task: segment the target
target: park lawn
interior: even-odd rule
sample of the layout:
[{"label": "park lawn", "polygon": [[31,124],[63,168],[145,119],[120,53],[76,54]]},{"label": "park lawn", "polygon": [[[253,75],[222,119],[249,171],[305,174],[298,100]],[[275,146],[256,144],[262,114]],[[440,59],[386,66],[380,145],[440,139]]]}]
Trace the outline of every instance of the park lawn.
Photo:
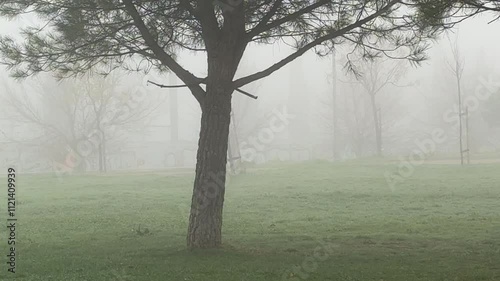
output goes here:
[{"label": "park lawn", "polygon": [[[442,280],[459,281],[500,280],[500,164],[476,165],[463,168],[457,165],[423,165],[415,168],[415,173],[393,188],[386,183],[384,172],[397,170],[396,164],[384,165],[364,164],[360,162],[338,164],[311,162],[303,164],[269,164],[266,169],[259,168],[230,178],[226,190],[222,249],[190,252],[185,249],[187,224],[193,179],[193,174],[166,175],[161,173],[139,174],[114,174],[102,176],[68,176],[59,181],[54,175],[34,176],[18,174],[17,215],[17,274],[8,273],[6,261],[6,228],[0,229],[2,255],[0,266],[1,280],[44,281],[160,281],[273,280],[318,280],[367,281]],[[148,228],[152,234],[139,236],[134,230],[140,223],[141,229]],[[0,195],[0,202],[6,202],[6,187]],[[5,223],[5,207],[0,218]]]}]

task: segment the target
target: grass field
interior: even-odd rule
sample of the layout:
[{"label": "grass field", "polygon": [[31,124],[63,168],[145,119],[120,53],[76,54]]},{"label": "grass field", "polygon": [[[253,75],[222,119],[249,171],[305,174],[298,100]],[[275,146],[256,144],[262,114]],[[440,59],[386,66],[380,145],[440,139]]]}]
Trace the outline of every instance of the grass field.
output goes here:
[{"label": "grass field", "polygon": [[[17,215],[18,219],[17,274],[8,274],[6,260],[7,235],[5,226],[1,228],[1,280],[82,281],[130,281],[197,280],[201,281],[234,280],[242,281],[323,280],[361,281],[448,280],[452,281],[500,280],[500,164],[478,165],[462,168],[456,165],[425,165],[416,168],[416,172],[393,190],[385,183],[384,171],[396,169],[394,165],[309,163],[297,165],[276,164],[231,178],[227,187],[224,214],[223,240],[224,248],[217,250],[189,252],[184,248],[193,176],[184,174],[174,175],[150,174],[139,175],[71,176],[59,181],[53,176],[25,176],[18,174]],[[151,235],[139,235],[132,230],[139,226],[150,229]],[[7,201],[5,187],[0,195],[1,207]],[[6,210],[2,208],[0,219],[5,222]]]}]

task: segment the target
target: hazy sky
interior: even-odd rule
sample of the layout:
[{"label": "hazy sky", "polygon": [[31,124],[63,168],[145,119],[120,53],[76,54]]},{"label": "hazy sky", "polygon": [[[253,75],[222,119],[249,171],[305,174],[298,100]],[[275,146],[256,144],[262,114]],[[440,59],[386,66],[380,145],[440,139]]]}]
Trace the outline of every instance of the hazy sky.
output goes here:
[{"label": "hazy sky", "polygon": [[[317,101],[309,103],[310,108],[315,106],[329,95],[331,88],[329,81],[329,76],[332,70],[332,64],[331,57],[319,58],[312,51],[308,53],[282,69],[268,77],[243,87],[254,95],[260,96],[258,100],[253,101],[263,108],[273,108],[281,104],[287,104],[289,91],[297,92],[304,96],[304,100],[312,100]],[[477,62],[491,63],[500,61],[500,53],[498,49],[500,45],[500,37],[497,32],[500,22],[486,23],[493,18],[489,15],[474,18],[459,25],[459,30],[449,36],[453,39],[457,33],[462,54],[465,61],[465,76],[479,66]],[[422,92],[429,96],[442,94],[436,89],[429,88],[436,79],[443,79],[448,76],[445,63],[445,58],[452,58],[449,49],[449,42],[445,39],[435,43],[429,53],[430,59],[417,68],[410,68],[404,80],[410,83],[418,82],[418,88],[403,91],[404,96],[402,103],[412,107],[417,112],[424,105],[418,100]],[[238,77],[263,69],[287,55],[290,51],[289,47],[283,44],[275,44],[271,46],[252,46],[247,49],[237,76]],[[199,124],[199,109],[194,99],[186,89],[179,89],[179,98],[181,118],[185,125],[181,127],[181,137],[193,141],[197,139]],[[190,71],[201,77],[206,74],[206,57],[202,54],[195,55],[191,52],[184,52],[179,55],[180,63]],[[35,21],[28,19],[13,21],[0,20],[0,34],[15,34],[20,26],[31,25]],[[150,77],[158,82],[168,84],[168,78],[164,76],[152,75]],[[168,118],[164,116],[154,122],[155,126],[163,126],[168,124]],[[346,76],[339,62],[338,67],[339,79],[345,80],[351,79]],[[292,78],[292,72],[296,72],[300,67],[303,78],[299,81],[296,75]],[[0,75],[6,76],[5,68],[0,68]],[[498,70],[498,62],[494,65]],[[309,111],[317,111],[314,107]],[[146,88],[153,90],[154,86]],[[337,57],[342,60],[340,53]],[[160,92],[165,90],[154,89]],[[320,126],[315,130],[321,130]]]}]

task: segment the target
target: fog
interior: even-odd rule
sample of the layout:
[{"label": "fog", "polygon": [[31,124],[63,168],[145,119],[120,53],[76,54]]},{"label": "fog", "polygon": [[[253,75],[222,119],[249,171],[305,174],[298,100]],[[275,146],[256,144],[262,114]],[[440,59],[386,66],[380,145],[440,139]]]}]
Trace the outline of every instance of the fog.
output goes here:
[{"label": "fog", "polygon": [[[453,162],[459,161],[459,146],[457,82],[453,73],[455,62],[452,46],[457,46],[463,66],[463,76],[460,82],[464,103],[469,109],[468,128],[468,143],[462,144],[469,149],[472,162],[500,149],[499,98],[500,76],[498,47],[500,43],[498,33],[499,21],[489,23],[491,17],[477,17],[460,25],[433,43],[428,52],[429,59],[416,68],[406,62],[386,59],[358,64],[363,77],[357,77],[344,68],[347,50],[339,45],[334,61],[332,55],[320,58],[311,51],[265,79],[245,86],[242,90],[259,97],[254,99],[238,92],[233,93],[233,115],[230,138],[230,155],[247,165],[257,165],[272,161],[306,161],[310,160],[345,161],[369,158],[379,155],[397,161],[408,158],[418,150],[422,150],[426,161],[445,158]],[[7,69],[1,68],[1,106],[0,163],[6,167],[14,165],[24,172],[51,172],[57,164],[67,161],[67,154],[77,149],[78,142],[88,138],[97,117],[91,111],[91,96],[98,99],[103,108],[102,113],[112,119],[118,115],[126,117],[101,129],[107,134],[106,145],[95,144],[84,157],[85,171],[146,170],[165,169],[179,167],[194,168],[200,123],[200,108],[187,88],[166,89],[155,86],[147,81],[165,85],[180,85],[180,81],[168,73],[130,73],[116,71],[106,79],[96,76],[64,80],[60,82],[47,73],[19,81],[10,77]],[[282,58],[291,51],[287,45],[278,43],[271,46],[252,46],[248,48],[237,73],[239,77],[259,71]],[[179,55],[180,64],[199,77],[206,77],[206,62],[204,56],[182,51]],[[21,26],[37,22],[26,18],[18,21],[1,20],[0,34],[16,34]],[[441,137],[435,148],[425,151],[425,141],[435,135],[437,129]],[[377,109],[380,134],[380,152],[378,149],[373,107]],[[378,89],[373,105],[368,89],[370,84]],[[99,163],[100,153],[105,157],[104,163]],[[124,103],[128,112],[123,114]]]},{"label": "fog", "polygon": [[[500,70],[499,1],[246,1],[242,0],[190,1],[120,1],[0,1],[0,15],[23,13],[14,21],[0,18],[0,51],[4,56],[0,70],[0,157],[4,227],[0,228],[1,245],[7,249],[0,258],[0,280],[43,281],[92,280],[96,281],[215,280],[261,281],[336,280],[352,281],[449,280],[500,280]],[[420,39],[427,40],[442,13],[448,17],[447,11],[474,15],[428,44],[427,59],[417,64],[420,57]],[[45,36],[50,29],[32,14],[43,15],[61,34],[40,38],[24,28],[37,26]],[[310,51],[275,71],[273,65],[306,49]],[[372,48],[379,48],[390,53],[372,60]],[[256,45],[253,40],[272,40],[268,45]],[[24,47],[14,48],[8,34]],[[92,70],[72,76],[73,70]],[[171,48],[184,50],[172,55]],[[195,50],[202,45],[209,51]]]}]

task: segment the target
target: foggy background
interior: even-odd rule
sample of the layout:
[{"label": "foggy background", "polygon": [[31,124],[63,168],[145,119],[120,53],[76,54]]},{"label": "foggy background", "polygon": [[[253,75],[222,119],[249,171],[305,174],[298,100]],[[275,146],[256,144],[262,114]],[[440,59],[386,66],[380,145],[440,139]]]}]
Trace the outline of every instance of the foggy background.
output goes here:
[{"label": "foggy background", "polygon": [[[346,50],[337,49],[335,61],[332,56],[318,57],[311,51],[269,77],[244,87],[245,91],[259,98],[255,100],[237,92],[233,93],[233,115],[230,138],[230,156],[246,163],[260,164],[271,161],[302,161],[318,159],[344,161],[374,157],[378,154],[395,161],[412,154],[420,142],[432,137],[433,130],[442,130],[447,138],[428,157],[427,161],[456,161],[459,157],[457,82],[453,72],[456,61],[453,50],[456,45],[463,65],[461,88],[465,106],[469,106],[469,145],[471,160],[489,158],[492,162],[500,148],[500,61],[498,29],[499,21],[488,24],[490,17],[477,17],[467,21],[432,45],[428,52],[429,58],[421,67],[413,67],[406,62],[383,59],[374,63],[366,62],[358,65],[364,76],[357,78],[344,70]],[[146,82],[148,80],[167,85],[179,85],[181,81],[167,73],[130,73],[116,71],[106,79],[96,76],[58,81],[49,74],[43,74],[19,82],[11,78],[5,68],[0,67],[0,162],[5,168],[15,165],[20,172],[49,172],[76,161],[71,167],[71,171],[93,171],[148,170],[178,167],[194,167],[200,123],[200,108],[187,88],[163,89]],[[290,53],[290,47],[280,43],[270,46],[252,46],[247,51],[236,76],[240,77],[261,70]],[[179,63],[199,77],[205,77],[206,63],[203,56],[190,52],[181,52]],[[16,34],[23,25],[30,25],[35,19],[25,18],[17,21],[0,21],[0,34]],[[270,120],[278,118],[285,112],[293,116],[278,130],[270,129]],[[90,146],[82,141],[89,139],[97,129],[105,134],[105,141]],[[374,101],[370,98],[369,87],[378,89]],[[377,126],[380,133],[381,150],[377,149]],[[76,152],[85,155],[77,160],[73,159]],[[374,107],[377,113],[378,125],[373,114]],[[333,109],[335,96],[336,114]]]}]

